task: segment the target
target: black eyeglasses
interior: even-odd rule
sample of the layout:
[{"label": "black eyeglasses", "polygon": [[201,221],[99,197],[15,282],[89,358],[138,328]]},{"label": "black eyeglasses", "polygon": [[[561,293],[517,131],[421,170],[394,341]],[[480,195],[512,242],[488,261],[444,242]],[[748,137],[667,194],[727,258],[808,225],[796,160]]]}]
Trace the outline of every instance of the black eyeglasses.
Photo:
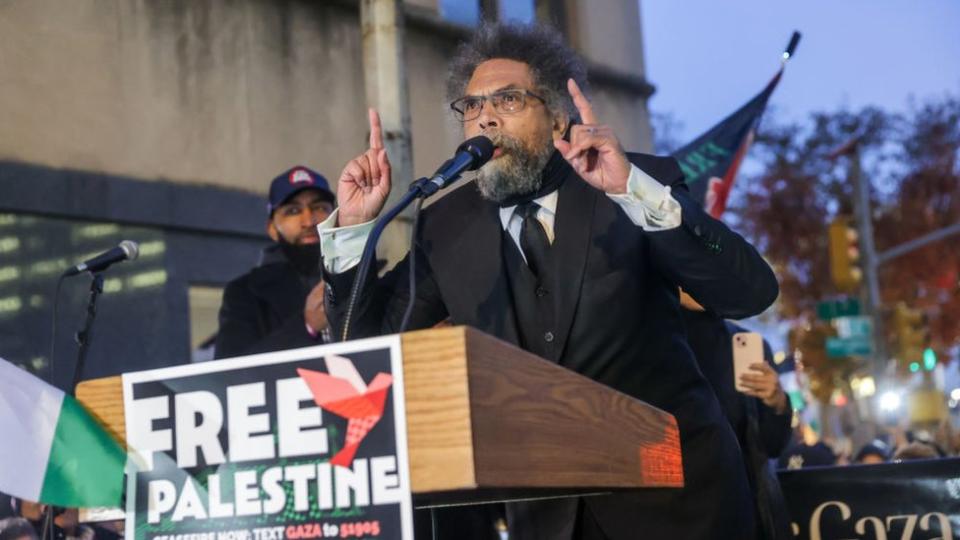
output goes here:
[{"label": "black eyeglasses", "polygon": [[452,102],[449,107],[454,111],[455,117],[462,122],[475,120],[479,116],[486,101],[490,102],[496,112],[509,115],[519,113],[525,108],[527,96],[535,98],[545,103],[544,98],[524,89],[508,89],[496,92],[488,96],[466,96]]}]

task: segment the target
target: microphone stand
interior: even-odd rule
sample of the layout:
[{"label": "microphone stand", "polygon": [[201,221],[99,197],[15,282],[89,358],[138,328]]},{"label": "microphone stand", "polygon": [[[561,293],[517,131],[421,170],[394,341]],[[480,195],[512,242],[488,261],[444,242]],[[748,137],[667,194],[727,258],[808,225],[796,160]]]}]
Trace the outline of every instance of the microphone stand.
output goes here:
[{"label": "microphone stand", "polygon": [[[69,393],[74,396],[82,375],[92,335],[92,327],[96,314],[96,303],[103,290],[104,278],[100,272],[94,272],[91,282],[85,319],[83,328],[75,334],[75,340],[79,347],[77,359]],[[55,535],[54,513],[59,510],[55,507],[49,504],[45,510],[40,540],[53,540]]]},{"label": "microphone stand", "polygon": [[425,199],[439,190],[439,186],[431,182],[429,178],[423,177],[412,183],[408,191],[395,206],[388,210],[378,218],[366,241],[357,272],[353,282],[344,324],[341,334],[341,341],[348,341],[350,325],[357,297],[364,282],[374,259],[377,244],[387,225],[412,203],[419,198]]},{"label": "microphone stand", "polygon": [[75,339],[79,347],[77,361],[75,366],[71,388],[71,394],[75,394],[76,388],[80,381],[85,363],[90,342],[92,338],[92,327],[96,314],[96,303],[99,296],[103,291],[104,278],[100,272],[95,272],[91,281],[85,320],[83,328],[75,334]]}]

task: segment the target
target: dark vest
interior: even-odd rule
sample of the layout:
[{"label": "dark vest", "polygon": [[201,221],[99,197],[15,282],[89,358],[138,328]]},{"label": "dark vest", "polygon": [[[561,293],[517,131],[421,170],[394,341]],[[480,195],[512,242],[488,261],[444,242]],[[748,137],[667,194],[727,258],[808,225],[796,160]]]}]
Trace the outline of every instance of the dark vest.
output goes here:
[{"label": "dark vest", "polygon": [[557,305],[555,301],[557,286],[555,278],[556,272],[556,250],[550,250],[546,276],[536,276],[525,263],[519,247],[506,231],[501,231],[503,237],[501,243],[509,285],[514,302],[521,347],[541,357],[557,363],[561,352],[558,348],[556,337]]}]

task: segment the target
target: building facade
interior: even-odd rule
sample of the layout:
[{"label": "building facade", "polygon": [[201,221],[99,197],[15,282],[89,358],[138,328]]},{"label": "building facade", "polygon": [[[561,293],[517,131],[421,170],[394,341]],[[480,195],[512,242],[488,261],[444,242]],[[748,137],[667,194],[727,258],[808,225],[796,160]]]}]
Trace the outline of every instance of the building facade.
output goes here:
[{"label": "building facade", "polygon": [[[297,163],[322,171],[334,184],[344,162],[365,149],[367,131],[359,0],[194,1],[13,0],[0,4],[0,181],[0,356],[67,386],[77,353],[71,334],[83,324],[89,278],[82,276],[65,281],[58,299],[53,296],[58,274],[68,266],[128,238],[141,243],[140,259],[114,267],[107,273],[84,379],[187,362],[215,330],[220,287],[253,265],[265,243],[265,192],[271,177]],[[628,149],[649,151],[652,145],[646,100],[653,90],[644,77],[639,5],[636,0],[407,0],[401,3],[404,24],[402,46],[408,89],[413,171],[422,175],[433,170],[459,142],[458,127],[448,113],[443,94],[446,61],[482,17],[555,23],[588,61],[597,115],[616,129]],[[51,362],[51,327],[57,327],[55,361]]]}]

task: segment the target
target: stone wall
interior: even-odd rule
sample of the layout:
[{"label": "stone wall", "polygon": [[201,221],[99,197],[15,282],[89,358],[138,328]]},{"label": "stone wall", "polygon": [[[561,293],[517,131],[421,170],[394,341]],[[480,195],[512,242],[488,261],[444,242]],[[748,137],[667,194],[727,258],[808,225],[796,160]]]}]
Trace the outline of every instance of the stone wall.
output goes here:
[{"label": "stone wall", "polygon": [[[138,178],[215,185],[262,193],[273,175],[296,163],[312,166],[335,181],[344,162],[363,149],[367,132],[357,4],[349,1],[280,0],[276,1],[102,0],[7,0],[0,7],[0,159]],[[431,172],[458,142],[457,127],[446,112],[442,91],[446,60],[462,32],[443,23],[428,0],[419,0],[410,6],[405,46],[410,93],[415,172]],[[578,44],[592,62],[636,79],[642,79],[642,57],[636,1],[604,0],[612,8],[574,14],[585,22],[576,34]],[[593,85],[599,114],[618,129],[627,148],[645,150],[651,147],[645,100],[633,87],[600,82]]]}]

